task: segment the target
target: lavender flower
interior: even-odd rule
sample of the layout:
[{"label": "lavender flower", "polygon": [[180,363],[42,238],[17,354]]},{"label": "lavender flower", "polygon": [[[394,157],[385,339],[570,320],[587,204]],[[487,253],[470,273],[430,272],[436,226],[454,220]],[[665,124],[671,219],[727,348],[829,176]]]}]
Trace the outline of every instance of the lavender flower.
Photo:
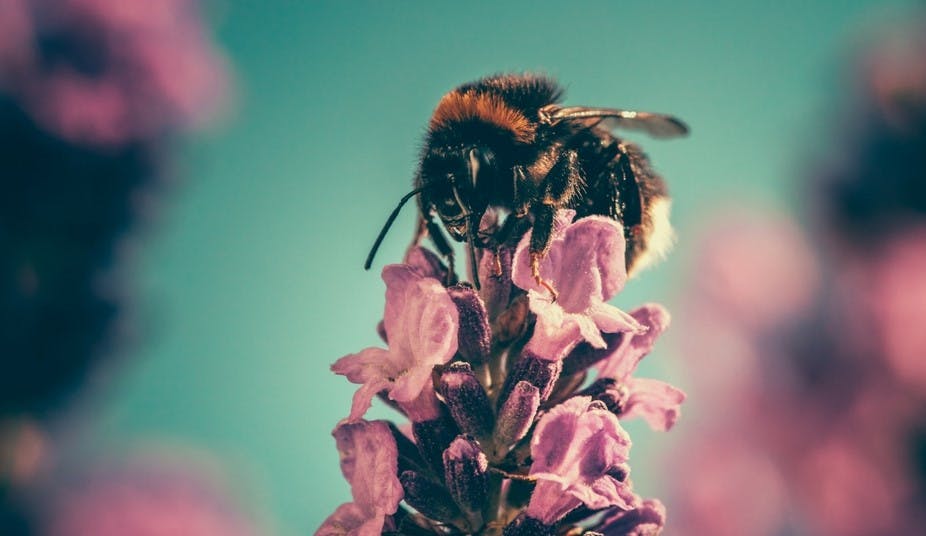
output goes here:
[{"label": "lavender flower", "polygon": [[[347,422],[358,422],[377,393],[412,421],[413,444],[395,430],[381,448],[387,452],[367,454],[390,460],[386,471],[370,472],[364,484],[370,489],[401,484],[401,494],[387,494],[389,510],[367,507],[362,517],[355,506],[342,506],[333,517],[349,518],[354,528],[372,520],[388,534],[476,534],[513,536],[571,534],[597,530],[608,535],[658,534],[664,523],[664,510],[658,501],[643,501],[633,492],[628,465],[630,439],[619,420],[640,415],[662,430],[672,426],[684,394],[665,383],[632,377],[633,370],[668,324],[668,313],[652,304],[628,314],[606,303],[625,283],[623,232],[619,224],[607,218],[590,217],[573,221],[574,211],[564,210],[558,216],[553,245],[539,270],[558,292],[556,301],[533,281],[527,259],[528,236],[522,237],[516,251],[505,244],[479,251],[481,292],[462,282],[433,253],[418,247],[409,249],[404,264],[387,266],[382,273],[387,286],[385,312],[380,331],[389,349],[371,348],[339,359],[331,369],[360,386]],[[579,390],[592,365],[599,368],[597,399]],[[610,406],[603,401],[619,390],[624,396]],[[346,534],[346,520],[342,532],[332,533],[328,521],[318,534]],[[375,509],[392,515],[370,517]],[[355,490],[358,480],[344,472]],[[392,497],[408,506],[396,509]]]},{"label": "lavender flower", "polygon": [[447,292],[436,279],[424,277],[407,265],[391,265],[383,269],[383,278],[387,285],[387,295],[384,323],[389,346],[388,350],[373,347],[341,358],[331,367],[334,372],[345,376],[351,381],[362,385],[355,395],[350,415],[351,420],[359,420],[369,407],[372,399],[378,392],[385,391],[406,410],[413,413],[415,420],[427,420],[436,416],[437,411],[431,377],[433,367],[448,362],[457,350],[458,312]]},{"label": "lavender flower", "polygon": [[546,289],[537,284],[531,272],[529,248],[531,231],[522,239],[515,253],[512,266],[512,282],[527,291],[531,310],[537,317],[534,335],[528,345],[536,354],[550,360],[559,360],[580,341],[588,341],[593,347],[602,348],[607,346],[600,332],[613,333],[627,331],[640,334],[645,329],[628,314],[606,303],[623,288],[627,275],[622,255],[625,247],[622,228],[619,223],[604,217],[588,217],[569,225],[576,212],[562,209],[557,215],[550,250],[540,264],[540,274],[557,289],[558,295],[555,300]]},{"label": "lavender flower", "polygon": [[617,417],[600,402],[593,402],[590,397],[575,397],[557,406],[542,418],[538,424],[531,443],[531,455],[534,460],[529,473],[538,482],[526,511],[528,516],[540,520],[546,525],[552,525],[580,505],[596,510],[616,506],[622,509],[630,508],[632,500],[623,465],[628,460],[631,443],[629,436],[620,425]]}]

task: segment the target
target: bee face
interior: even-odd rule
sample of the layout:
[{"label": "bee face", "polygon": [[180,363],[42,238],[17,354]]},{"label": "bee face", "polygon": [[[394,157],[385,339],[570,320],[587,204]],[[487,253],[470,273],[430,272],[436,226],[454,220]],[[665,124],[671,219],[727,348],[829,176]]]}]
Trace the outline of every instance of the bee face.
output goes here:
[{"label": "bee face", "polygon": [[470,146],[454,149],[444,149],[425,159],[422,165],[422,179],[425,184],[432,185],[428,197],[429,202],[453,239],[460,241],[466,240],[470,221],[479,221],[488,206],[488,200],[485,189],[491,187],[491,181],[496,173],[494,167],[494,156],[488,148]]}]

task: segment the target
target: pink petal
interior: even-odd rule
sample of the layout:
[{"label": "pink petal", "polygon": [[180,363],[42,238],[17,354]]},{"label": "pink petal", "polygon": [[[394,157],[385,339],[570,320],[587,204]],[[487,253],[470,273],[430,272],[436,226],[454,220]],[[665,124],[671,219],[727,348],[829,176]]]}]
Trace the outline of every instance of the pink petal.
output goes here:
[{"label": "pink petal", "polygon": [[361,421],[354,423],[342,423],[333,432],[340,455],[342,472],[350,484],[354,502],[366,514],[370,516],[377,510],[389,514],[395,513],[403,495],[402,488],[397,475],[398,453],[396,443],[388,426],[385,421]]},{"label": "pink petal", "polygon": [[336,374],[344,376],[353,383],[363,383],[381,375],[380,370],[383,364],[388,362],[389,351],[380,348],[370,347],[355,354],[350,354],[339,359],[335,363],[331,365],[331,370]]},{"label": "pink petal", "polygon": [[659,431],[667,431],[674,425],[680,414],[680,405],[685,399],[685,393],[667,383],[658,380],[648,379],[630,378],[625,384],[629,391],[629,395],[620,418],[642,417],[649,424],[652,429]]},{"label": "pink petal", "polygon": [[447,268],[436,254],[425,248],[416,246],[409,249],[403,262],[418,272],[421,276],[433,278],[441,281],[445,281],[447,276]]},{"label": "pink petal", "polygon": [[381,391],[391,386],[391,383],[385,379],[377,378],[364,383],[355,393],[352,399],[352,404],[348,419],[349,422],[355,422],[361,419],[372,404],[372,399]]},{"label": "pink petal", "polygon": [[527,514],[550,524],[565,514],[563,510],[575,506],[575,499],[594,509],[617,505],[627,507],[627,485],[611,476],[611,470],[627,461],[631,441],[615,416],[600,403],[592,403],[590,397],[574,397],[556,406],[539,421],[531,443],[532,464],[530,474],[539,481],[527,510]]},{"label": "pink petal", "polygon": [[551,247],[540,263],[540,274],[559,292],[555,303],[546,289],[542,288],[534,281],[530,266],[530,232],[523,238],[515,253],[512,270],[513,283],[528,291],[530,308],[537,316],[537,322],[530,348],[539,355],[552,360],[559,359],[580,341],[588,341],[593,347],[602,348],[607,346],[600,332],[632,331],[638,332],[643,329],[632,317],[605,302],[622,289],[626,278],[624,252],[625,244],[620,224],[606,217],[587,217],[570,224],[569,219],[574,216],[574,211],[564,211],[558,213]]},{"label": "pink petal", "polygon": [[600,289],[598,296],[606,302],[622,290],[627,278],[625,262],[625,242],[622,226],[615,220],[601,216],[590,216],[579,220],[566,229],[563,247],[568,253],[568,258],[563,258],[563,269],[568,270],[577,269],[594,274],[596,280],[594,286]]},{"label": "pink petal", "polygon": [[613,352],[598,365],[599,377],[612,378],[621,381],[630,376],[636,368],[640,360],[651,351],[659,335],[668,328],[670,321],[670,316],[667,310],[658,304],[646,304],[631,312],[630,316],[640,325],[647,329],[633,335],[624,336]]},{"label": "pink petal", "polygon": [[425,389],[433,389],[430,377],[434,366],[448,362],[457,351],[458,311],[447,291],[437,280],[424,277],[408,265],[388,265],[383,270],[383,278],[387,285],[385,310],[383,324],[390,349],[370,348],[341,358],[331,367],[335,373],[347,376],[350,381],[364,384],[355,394],[349,419],[356,422],[369,407],[373,396],[385,389],[393,400],[409,403],[419,398]]},{"label": "pink petal", "polygon": [[[522,238],[517,247],[512,260],[512,282],[517,286],[525,290],[532,290],[547,295],[547,290],[536,284],[531,273],[529,249],[531,231]],[[540,268],[545,277],[551,278],[559,273],[556,267],[559,262],[554,262],[553,256],[559,256],[559,248],[555,247],[557,242],[562,241],[565,229],[571,222],[575,215],[575,211],[570,209],[561,209],[556,214],[552,241],[553,245],[547,255],[541,262]]]},{"label": "pink petal", "polygon": [[414,322],[408,327],[413,330],[409,335],[416,364],[428,366],[429,370],[434,365],[447,363],[457,351],[459,321],[457,308],[444,287],[435,279],[423,279],[417,282],[417,286],[408,304],[410,308],[405,315]]},{"label": "pink petal", "polygon": [[662,503],[655,499],[647,499],[631,510],[621,511],[606,517],[600,526],[595,529],[606,536],[654,536],[660,533],[664,526],[666,517],[666,510]]},{"label": "pink petal", "polygon": [[386,304],[383,319],[387,337],[390,342],[390,348],[406,347],[410,344],[402,338],[406,335],[403,324],[410,309],[407,307],[408,289],[423,277],[414,269],[408,265],[394,264],[385,266],[382,271],[382,278],[386,284]]},{"label": "pink petal", "polygon": [[354,503],[346,503],[338,507],[334,513],[325,520],[320,528],[316,531],[315,536],[381,536],[385,518],[384,513],[378,513],[373,519],[358,506]]},{"label": "pink petal", "polygon": [[[647,330],[646,326],[637,321],[635,317],[607,303],[599,303],[590,308],[588,314],[594,321],[600,331],[608,333],[626,332],[630,332],[637,335],[645,333]],[[603,345],[595,347],[605,347]]]}]

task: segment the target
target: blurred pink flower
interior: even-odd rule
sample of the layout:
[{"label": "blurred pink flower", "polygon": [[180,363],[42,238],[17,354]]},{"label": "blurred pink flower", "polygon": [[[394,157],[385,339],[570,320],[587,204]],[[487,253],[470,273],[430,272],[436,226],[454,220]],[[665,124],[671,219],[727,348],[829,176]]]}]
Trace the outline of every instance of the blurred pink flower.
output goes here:
[{"label": "blurred pink flower", "polygon": [[686,534],[719,536],[770,535],[780,534],[787,522],[787,508],[788,492],[785,481],[762,447],[740,437],[742,433],[749,433],[749,429],[738,431],[733,423],[729,428],[717,427],[703,430],[697,437],[691,437],[678,447],[677,454],[669,466],[674,492],[670,503],[673,513],[668,531]]},{"label": "blurred pink flower", "polygon": [[226,65],[205,36],[196,0],[167,0],[156,2],[126,2],[118,0],[5,0],[1,6],[0,39],[0,90],[14,95],[35,120],[46,129],[71,141],[100,145],[116,145],[159,136],[167,132],[199,126],[216,114],[227,96]]},{"label": "blurred pink flower", "polygon": [[256,526],[230,501],[217,481],[205,475],[201,468],[172,462],[141,460],[124,467],[100,469],[57,492],[44,513],[46,524],[43,534],[49,536],[172,536],[180,535],[211,536],[254,536],[260,533]]},{"label": "blurred pink flower", "polygon": [[355,394],[349,420],[358,421],[370,406],[372,398],[381,391],[386,391],[391,399],[403,406],[413,420],[426,420],[435,418],[437,401],[431,380],[432,369],[436,365],[447,363],[457,351],[458,311],[446,289],[435,279],[424,277],[409,265],[390,265],[383,268],[382,276],[387,285],[386,302],[383,321],[389,349],[371,347],[339,359],[331,368],[336,374],[345,375],[352,383],[363,384]]},{"label": "blurred pink flower", "polygon": [[595,216],[583,218],[572,223],[575,212],[571,210],[560,210],[557,214],[550,249],[540,263],[540,275],[557,290],[558,296],[554,301],[548,290],[537,284],[531,272],[529,247],[531,231],[523,237],[515,253],[512,265],[512,282],[528,292],[531,311],[538,315],[534,334],[527,348],[544,359],[558,360],[583,339],[596,348],[604,348],[606,344],[600,333],[626,332],[640,333],[645,329],[631,316],[606,302],[622,290],[627,277],[624,256],[625,242],[620,224],[610,218]]},{"label": "blurred pink flower", "polygon": [[926,394],[926,330],[920,329],[926,313],[926,227],[914,227],[888,239],[875,255],[854,259],[855,270],[849,283],[860,299],[853,316],[865,316],[859,319],[859,324],[865,324],[870,351],[883,357],[900,382],[911,386]]},{"label": "blurred pink flower", "polygon": [[691,305],[708,324],[711,315],[720,314],[748,329],[760,329],[801,311],[811,302],[819,279],[816,255],[800,229],[794,221],[782,215],[754,211],[728,210],[707,225],[697,248],[699,253],[694,272],[694,283],[699,288],[697,302]]}]

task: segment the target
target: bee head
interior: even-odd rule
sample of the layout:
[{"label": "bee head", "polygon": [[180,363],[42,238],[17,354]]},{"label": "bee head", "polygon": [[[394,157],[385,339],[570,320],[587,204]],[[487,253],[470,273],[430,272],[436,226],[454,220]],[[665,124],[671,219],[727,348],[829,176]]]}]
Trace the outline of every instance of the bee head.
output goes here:
[{"label": "bee head", "polygon": [[483,146],[466,146],[438,155],[434,154],[424,160],[422,167],[422,182],[429,186],[425,205],[432,207],[444,224],[449,234],[457,241],[466,241],[471,225],[476,226],[486,211],[494,182],[492,178],[495,174],[495,157],[491,149]]}]

